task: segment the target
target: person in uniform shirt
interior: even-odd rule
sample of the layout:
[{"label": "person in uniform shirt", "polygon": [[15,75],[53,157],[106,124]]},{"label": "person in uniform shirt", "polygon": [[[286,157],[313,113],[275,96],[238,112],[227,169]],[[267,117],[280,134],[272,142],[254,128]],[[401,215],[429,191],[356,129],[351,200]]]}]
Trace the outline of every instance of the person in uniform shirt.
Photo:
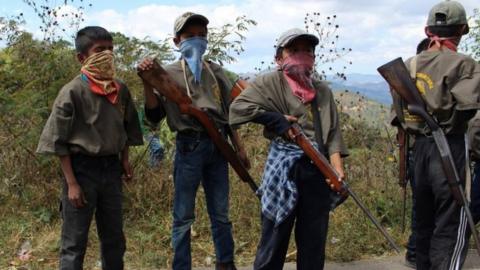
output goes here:
[{"label": "person in uniform shirt", "polygon": [[258,192],[261,197],[262,231],[253,269],[282,269],[286,254],[292,229],[295,224],[295,236],[297,251],[297,269],[323,269],[325,258],[325,248],[329,217],[329,211],[337,204],[339,199],[329,187],[319,169],[313,165],[300,148],[292,142],[293,136],[289,129],[293,123],[297,123],[327,158],[342,178],[344,174],[342,157],[347,155],[340,129],[339,117],[333,95],[326,83],[313,79],[315,56],[315,48],[319,41],[317,37],[302,30],[293,28],[283,33],[278,39],[275,59],[279,69],[260,76],[233,101],[230,108],[230,124],[235,127],[248,122],[258,123],[264,125],[265,135],[271,142],[262,182]]},{"label": "person in uniform shirt", "polygon": [[37,153],[59,155],[64,178],[64,184],[61,205],[63,222],[61,236],[60,259],[60,269],[82,269],[87,245],[89,227],[94,214],[96,220],[97,230],[100,241],[102,269],[123,269],[123,256],[126,248],[122,219],[122,172],[129,181],[133,176],[133,171],[129,161],[129,146],[139,145],[143,143],[137,112],[129,91],[125,85],[115,78],[115,70],[112,37],[108,31],[101,27],[89,26],[78,31],[75,41],[77,57],[82,66],[80,74],[62,88],[56,98],[50,115],[40,137]]},{"label": "person in uniform shirt", "polygon": [[[462,36],[469,31],[465,10],[461,4],[455,1],[443,1],[431,8],[428,17],[425,32],[430,41],[429,48],[418,55],[409,59],[405,63],[416,83],[417,87],[424,99],[428,111],[438,122],[446,135],[462,184],[465,182],[465,136],[468,122],[480,107],[480,65],[471,58],[456,51]],[[399,121],[406,131],[414,137],[413,153],[415,162],[414,169],[416,208],[417,239],[416,244],[416,266],[418,270],[429,269],[461,269],[468,247],[468,232],[465,212],[453,198],[437,147],[425,122],[418,116],[409,114],[407,108],[398,95],[394,93],[394,108]]]},{"label": "person in uniform shirt", "polygon": [[[216,257],[216,269],[223,270],[236,269],[234,265],[234,244],[232,234],[232,227],[229,217],[229,197],[228,164],[206,132],[203,126],[193,117],[180,113],[178,105],[159,94],[148,83],[144,81],[145,97],[145,112],[147,119],[158,124],[165,116],[171,130],[177,132],[176,139],[176,149],[174,165],[174,195],[172,241],[174,253],[172,269],[191,269],[191,226],[195,218],[194,212],[196,195],[200,182],[205,192],[208,213],[210,218]],[[212,62],[203,60],[203,56],[207,47],[208,19],[202,15],[188,12],[176,18],[174,25],[174,42],[181,54],[181,59],[165,67],[167,72],[192,100],[194,106],[207,112],[221,132],[225,135],[229,132],[228,119],[228,109],[232,84],[226,76],[222,67]],[[235,131],[231,131],[233,144],[245,166],[249,168],[249,161]],[[153,59],[145,59],[138,67],[142,70],[152,69]]]}]

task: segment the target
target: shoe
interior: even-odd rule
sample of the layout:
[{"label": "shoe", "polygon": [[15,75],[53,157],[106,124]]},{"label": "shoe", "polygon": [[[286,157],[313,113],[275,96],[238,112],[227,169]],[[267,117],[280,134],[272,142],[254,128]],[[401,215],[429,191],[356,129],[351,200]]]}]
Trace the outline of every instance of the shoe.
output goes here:
[{"label": "shoe", "polygon": [[416,269],[416,254],[414,253],[407,252],[405,256],[405,266],[410,267],[408,268]]},{"label": "shoe", "polygon": [[233,262],[228,262],[230,263],[216,263],[215,270],[237,270],[237,269],[234,264]]}]

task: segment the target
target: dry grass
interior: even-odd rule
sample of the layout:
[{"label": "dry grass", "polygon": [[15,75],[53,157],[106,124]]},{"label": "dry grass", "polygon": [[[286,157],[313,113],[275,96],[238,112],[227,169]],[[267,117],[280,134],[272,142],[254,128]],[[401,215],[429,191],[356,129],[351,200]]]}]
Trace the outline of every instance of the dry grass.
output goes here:
[{"label": "dry grass", "polygon": [[[26,150],[13,144],[3,149],[0,158],[0,215],[4,218],[0,219],[0,269],[23,266],[27,269],[56,269],[59,244],[60,221],[58,209],[58,200],[60,193],[60,176],[57,161],[51,158],[39,157],[37,161],[32,160]],[[127,269],[152,269],[167,268],[171,263],[172,254],[170,246],[171,214],[173,188],[171,160],[166,160],[159,169],[152,170],[146,165],[145,146],[133,150],[132,161],[138,159],[135,181],[125,185],[125,230],[127,238],[127,252],[125,257]],[[405,244],[407,235],[400,232],[400,216],[401,210],[400,191],[396,183],[395,163],[387,160],[386,140],[378,136],[375,140],[351,149],[351,156],[347,159],[346,168],[350,183],[353,188],[400,244]],[[385,241],[352,200],[348,201],[332,213],[328,237],[327,258],[331,261],[345,261],[392,253]],[[231,202],[230,215],[233,223],[236,248],[236,260],[239,265],[249,265],[253,261],[260,233],[259,202],[247,185],[239,181],[231,170]],[[194,234],[192,244],[193,263],[197,266],[214,264],[214,250],[211,238],[209,222],[202,188],[197,196],[196,220],[193,226]],[[267,140],[262,137],[260,129],[249,125],[241,131],[253,165],[251,172],[257,183],[261,177],[267,150]],[[86,269],[99,269],[98,243],[94,224],[92,224],[86,262]],[[27,240],[32,244],[32,258],[26,262],[20,261],[16,255],[20,246]],[[357,141],[359,135],[345,134],[348,141]],[[289,260],[293,260],[295,247],[292,240]],[[34,142],[29,147],[34,148]]]}]

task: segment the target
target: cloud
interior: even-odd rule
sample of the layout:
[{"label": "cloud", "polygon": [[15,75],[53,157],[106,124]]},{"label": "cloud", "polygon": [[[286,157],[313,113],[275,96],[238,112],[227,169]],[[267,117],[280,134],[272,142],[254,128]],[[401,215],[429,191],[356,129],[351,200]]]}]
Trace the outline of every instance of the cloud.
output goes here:
[{"label": "cloud", "polygon": [[[95,12],[87,15],[87,23],[101,25],[112,31],[120,31],[127,35],[134,36],[141,38],[148,36],[154,40],[163,39],[172,35],[173,22],[177,16],[187,11],[193,11],[206,15],[209,19],[212,26],[219,26],[232,21],[238,16],[244,15],[258,22],[258,26],[252,28],[247,35],[247,41],[244,45],[245,53],[241,55],[238,62],[227,67],[232,70],[239,72],[245,72],[252,71],[262,61],[270,62],[274,52],[273,46],[277,37],[285,30],[295,27],[302,28],[306,12],[319,12],[324,16],[337,14],[337,22],[340,26],[340,46],[351,47],[354,51],[346,57],[354,63],[348,72],[371,73],[376,73],[376,67],[396,57],[401,56],[405,57],[414,53],[417,43],[424,37],[423,30],[428,11],[438,0],[419,1],[415,3],[406,3],[402,0],[381,1],[377,0],[349,0],[337,1],[333,0],[311,1],[277,0],[247,0],[234,2],[229,1],[212,4],[198,4],[187,6],[152,4],[141,6],[123,13],[112,9]],[[478,4],[472,0],[461,1],[469,14]]]}]

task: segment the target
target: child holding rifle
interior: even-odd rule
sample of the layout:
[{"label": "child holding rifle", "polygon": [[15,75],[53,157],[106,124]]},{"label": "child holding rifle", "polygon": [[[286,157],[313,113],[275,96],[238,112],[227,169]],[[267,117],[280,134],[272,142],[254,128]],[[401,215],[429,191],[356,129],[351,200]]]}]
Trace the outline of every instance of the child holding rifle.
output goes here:
[{"label": "child holding rifle", "polygon": [[[208,213],[210,217],[212,232],[216,254],[216,270],[231,270],[236,269],[234,263],[234,246],[232,234],[232,226],[228,216],[229,200],[228,165],[226,160],[215,146],[205,129],[200,123],[190,116],[181,114],[178,105],[155,92],[151,85],[144,81],[145,103],[145,110],[146,116],[151,122],[158,123],[166,116],[170,129],[177,132],[176,141],[176,149],[174,165],[174,183],[175,191],[174,198],[172,239],[174,254],[172,269],[191,269],[190,229],[194,220],[195,196],[201,182],[205,192]],[[226,76],[222,67],[214,63],[203,60],[203,55],[207,49],[208,19],[201,15],[187,12],[176,19],[174,25],[174,43],[179,49],[182,55],[181,59],[164,68],[168,73],[193,101],[193,105],[206,111],[211,117],[220,131],[225,137],[229,131],[228,120],[228,109],[232,85]],[[240,158],[247,167],[249,167],[248,159],[235,131],[231,131],[231,137]],[[139,66],[139,70],[148,70],[153,68],[153,59],[145,59]]]},{"label": "child holding rifle", "polygon": [[323,269],[325,257],[325,248],[329,217],[329,212],[335,203],[333,194],[321,173],[292,141],[293,134],[289,130],[293,122],[297,122],[309,138],[317,142],[320,150],[329,160],[342,178],[344,175],[342,157],[347,155],[340,130],[339,118],[332,93],[326,84],[312,78],[315,58],[315,48],[319,41],[317,37],[299,29],[292,29],[285,32],[279,37],[276,47],[275,59],[278,65],[278,70],[260,76],[235,99],[230,108],[230,124],[236,126],[250,121],[264,125],[266,137],[272,140],[260,190],[262,210],[262,233],[253,269],[282,269],[284,263],[290,236],[294,223],[297,247],[297,269]]}]

